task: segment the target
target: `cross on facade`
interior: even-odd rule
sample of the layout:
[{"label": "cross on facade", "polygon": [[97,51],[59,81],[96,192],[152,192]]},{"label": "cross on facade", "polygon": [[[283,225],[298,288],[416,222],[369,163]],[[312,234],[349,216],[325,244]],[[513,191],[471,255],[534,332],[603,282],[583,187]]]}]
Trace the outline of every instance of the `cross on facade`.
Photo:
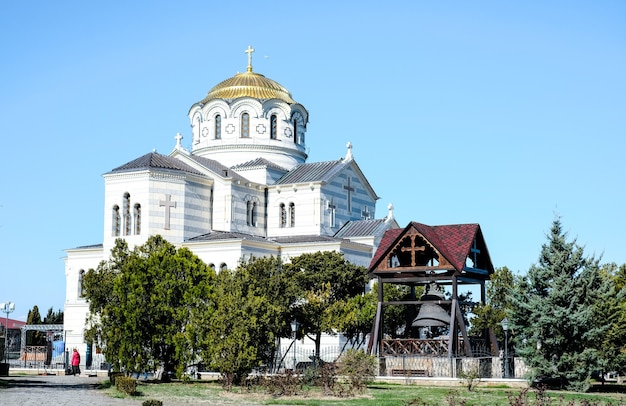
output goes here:
[{"label": "cross on facade", "polygon": [[477,268],[477,255],[481,252],[477,247],[476,243],[476,239],[474,239],[472,249],[471,247],[470,251],[473,255],[473,264],[474,268]]},{"label": "cross on facade", "polygon": [[365,206],[361,213],[362,219],[366,220],[370,220],[370,215],[371,213],[369,211],[368,206]]},{"label": "cross on facade", "polygon": [[159,206],[161,207],[165,207],[165,212],[164,229],[169,231],[170,227],[170,209],[172,208],[176,208],[176,202],[172,202],[171,200],[171,196],[170,194],[166,194],[165,200],[160,200],[159,202]]},{"label": "cross on facade", "polygon": [[416,262],[415,253],[418,251],[425,251],[426,247],[424,246],[416,246],[416,236],[412,236],[410,237],[411,241],[411,247],[401,247],[401,251],[404,252],[410,252],[411,254],[411,266],[414,267],[416,266]]},{"label": "cross on facade", "polygon": [[347,180],[348,184],[343,186],[343,189],[347,191],[347,209],[350,216],[351,208],[351,192],[354,192],[355,190],[351,185],[351,178],[349,175]]},{"label": "cross on facade", "polygon": [[248,47],[244,52],[248,54],[248,63],[247,70],[248,72],[252,72],[252,66],[251,62],[252,54],[255,50],[249,46]]}]

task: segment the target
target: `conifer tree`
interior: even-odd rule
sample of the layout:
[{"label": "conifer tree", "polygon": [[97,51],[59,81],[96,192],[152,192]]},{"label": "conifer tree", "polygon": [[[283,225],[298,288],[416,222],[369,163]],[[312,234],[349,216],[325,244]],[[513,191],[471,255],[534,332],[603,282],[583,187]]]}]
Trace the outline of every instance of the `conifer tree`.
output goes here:
[{"label": "conifer tree", "polygon": [[517,352],[534,371],[536,375],[560,386],[576,390],[585,390],[591,373],[599,368],[602,363],[601,342],[602,335],[608,328],[607,318],[599,310],[598,304],[610,297],[612,290],[608,279],[602,277],[598,260],[593,257],[585,257],[583,248],[576,244],[576,240],[569,241],[558,216],[553,222],[547,241],[542,247],[538,262],[529,269],[528,273],[513,290],[511,314],[509,318],[516,341]]}]

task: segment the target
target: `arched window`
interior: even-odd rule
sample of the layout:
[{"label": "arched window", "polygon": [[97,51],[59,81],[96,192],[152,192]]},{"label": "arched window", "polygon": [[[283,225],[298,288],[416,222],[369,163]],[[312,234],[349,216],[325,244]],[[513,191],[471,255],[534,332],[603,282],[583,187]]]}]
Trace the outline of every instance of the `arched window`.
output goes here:
[{"label": "arched window", "polygon": [[79,272],[78,277],[78,297],[82,298],[84,295],[84,286],[83,279],[85,272],[82,268]]},{"label": "arched window", "polygon": [[285,204],[283,203],[282,202],[279,206],[279,222],[280,228],[282,228],[286,227],[286,221],[287,221]]},{"label": "arched window", "polygon": [[277,139],[277,117],[274,113],[270,118],[270,139]]},{"label": "arched window", "polygon": [[220,267],[220,271],[223,271],[227,269],[227,267],[226,263],[221,263]]},{"label": "arched window", "polygon": [[114,204],[112,212],[112,235],[116,237],[120,235],[121,219],[119,206]]},{"label": "arched window", "polygon": [[252,225],[251,212],[252,214],[252,203],[251,201],[247,201],[246,204],[246,213],[247,215],[246,219],[246,223],[248,226]]},{"label": "arched window", "polygon": [[247,201],[247,225],[255,227],[256,225],[257,219],[256,221],[257,214],[256,216],[257,205],[255,201]]},{"label": "arched window", "polygon": [[213,263],[211,263],[208,265],[210,269],[215,270],[215,264]]},{"label": "arched window", "polygon": [[215,139],[221,139],[221,114],[220,116],[219,114],[215,116]]},{"label": "arched window", "polygon": [[124,195],[123,202],[123,213],[124,231],[124,235],[130,235],[131,229],[130,203],[130,195],[127,191]]},{"label": "arched window", "polygon": [[134,207],[133,218],[134,216],[134,234],[138,236],[141,232],[141,205],[139,204],[135,204]]},{"label": "arched window", "polygon": [[251,223],[251,225],[255,227],[256,227],[257,223],[257,203],[252,201]]},{"label": "arched window", "polygon": [[331,227],[335,227],[336,223],[336,206],[334,203],[334,199],[330,198],[332,199],[328,202],[329,220],[329,226]]},{"label": "arched window", "polygon": [[243,113],[241,117],[241,137],[243,138],[247,138],[250,136],[249,125],[249,114],[247,113]]},{"label": "arched window", "polygon": [[298,123],[296,118],[294,118],[293,121],[293,137],[294,143],[298,143]]},{"label": "arched window", "polygon": [[291,227],[295,227],[295,205],[292,201],[289,205],[290,226]]}]

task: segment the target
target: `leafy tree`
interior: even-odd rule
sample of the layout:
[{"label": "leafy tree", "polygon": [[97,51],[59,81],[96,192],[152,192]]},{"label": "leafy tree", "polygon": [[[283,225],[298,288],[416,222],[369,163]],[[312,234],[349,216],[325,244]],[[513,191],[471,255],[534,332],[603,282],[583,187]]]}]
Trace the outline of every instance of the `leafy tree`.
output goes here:
[{"label": "leafy tree", "polygon": [[341,324],[332,315],[338,311],[339,302],[346,306],[350,299],[363,294],[368,278],[366,268],[353,264],[345,259],[342,253],[331,251],[308,253],[292,258],[291,262],[284,265],[286,276],[294,282],[297,290],[294,295],[295,300],[292,304],[292,313],[299,324],[297,335],[307,334],[315,343],[315,352],[319,354],[322,333],[335,334]]},{"label": "leafy tree", "polygon": [[270,364],[276,349],[277,338],[285,335],[289,311],[288,282],[280,271],[281,265],[279,259],[272,257],[266,257],[239,264],[236,271],[222,270],[217,277],[215,300],[215,309],[207,319],[206,330],[201,331],[202,357],[214,369],[221,373],[224,386],[229,389],[232,385],[241,383],[253,369]]},{"label": "leafy tree", "polygon": [[376,313],[377,303],[377,292],[373,290],[363,295],[357,295],[342,301],[336,302],[328,309],[329,317],[335,321],[337,330],[342,332],[347,339],[341,351],[340,356],[347,345],[351,344],[358,347],[364,343],[368,333],[371,333],[372,325]]},{"label": "leafy tree", "polygon": [[144,244],[129,251],[125,241],[117,240],[110,259],[100,264],[97,270],[91,270],[84,276],[85,296],[90,304],[92,327],[88,335],[103,343],[105,356],[117,369],[129,372],[151,370],[158,366],[163,370],[181,373],[187,364],[195,361],[200,350],[192,339],[197,328],[191,322],[198,307],[211,305],[207,296],[214,282],[216,273],[186,248],[177,249],[160,236],[152,236]]},{"label": "leafy tree", "polygon": [[515,284],[515,280],[511,271],[506,266],[501,268],[497,268],[486,283],[486,293],[485,304],[480,304],[474,307],[472,311],[474,316],[471,320],[471,326],[470,335],[481,336],[485,330],[491,328],[496,333],[498,337],[504,338],[504,334],[501,326],[501,321],[506,317],[509,310],[512,306],[510,302],[512,289]]},{"label": "leafy tree", "polygon": [[596,304],[608,299],[612,292],[611,287],[600,271],[598,260],[592,257],[588,258],[584,256],[583,248],[577,245],[575,240],[567,241],[567,234],[562,229],[560,218],[555,218],[548,236],[548,242],[542,245],[541,253],[537,264],[531,267],[527,274],[513,292],[510,320],[515,334],[517,352],[538,375],[549,379],[569,388],[579,390],[586,389],[586,382],[592,372],[602,367],[601,352],[602,335],[608,328],[607,320],[600,312]]}]

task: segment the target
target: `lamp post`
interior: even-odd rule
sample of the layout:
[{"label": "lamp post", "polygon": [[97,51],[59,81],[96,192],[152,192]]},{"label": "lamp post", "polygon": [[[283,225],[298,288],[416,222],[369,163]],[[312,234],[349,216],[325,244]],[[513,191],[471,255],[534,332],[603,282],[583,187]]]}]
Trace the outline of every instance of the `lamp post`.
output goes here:
[{"label": "lamp post", "polygon": [[15,310],[15,304],[9,301],[0,304],[0,311],[4,312],[6,314],[5,323],[5,347],[4,351],[5,359],[4,358],[5,364],[8,362],[8,315]]},{"label": "lamp post", "polygon": [[294,374],[296,371],[296,340],[298,323],[296,319],[294,319],[291,323],[291,329],[294,337],[293,340],[293,368]]},{"label": "lamp post", "polygon": [[505,347],[504,362],[504,378],[508,378],[509,373],[508,368],[508,325],[509,323],[507,318],[506,317],[501,321],[501,325],[503,330],[505,334],[505,339],[504,343]]}]

